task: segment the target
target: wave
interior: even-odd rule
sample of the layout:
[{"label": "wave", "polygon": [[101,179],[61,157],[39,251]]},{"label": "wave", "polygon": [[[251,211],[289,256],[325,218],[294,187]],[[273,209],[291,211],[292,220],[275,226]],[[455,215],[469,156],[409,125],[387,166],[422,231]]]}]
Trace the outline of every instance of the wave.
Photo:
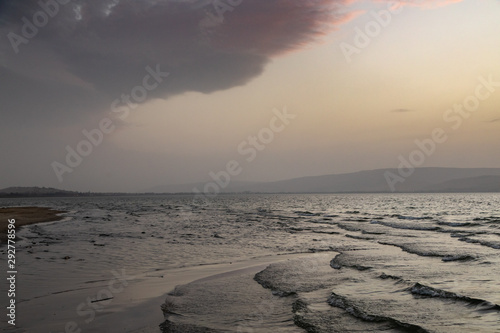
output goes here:
[{"label": "wave", "polygon": [[440,221],[436,224],[443,225],[453,227],[469,227],[480,226],[482,225],[478,223],[466,222],[448,222]]},{"label": "wave", "polygon": [[373,224],[378,224],[397,229],[413,230],[424,231],[436,231],[441,230],[441,228],[437,226],[424,226],[415,224],[409,225],[400,224],[392,222],[387,222],[376,220],[371,220],[370,223]]},{"label": "wave", "polygon": [[313,213],[309,211],[294,211],[294,213],[300,216],[321,216],[321,214],[319,213]]},{"label": "wave", "polygon": [[364,321],[373,322],[386,322],[397,328],[410,333],[429,333],[431,332],[422,327],[414,324],[406,323],[390,317],[371,314],[368,313],[359,308],[345,297],[332,292],[327,301],[331,306],[343,309],[344,310],[351,315]]},{"label": "wave", "polygon": [[386,279],[390,279],[400,281],[404,280],[401,277],[388,274],[382,273],[383,274],[379,275],[379,278],[386,280]]},{"label": "wave", "polygon": [[434,251],[425,250],[417,249],[411,247],[404,244],[398,244],[380,241],[377,242],[382,245],[386,245],[398,247],[405,252],[418,255],[424,257],[440,257],[443,262],[464,261],[470,261],[478,259],[476,256],[469,254],[460,254],[452,255],[441,253]]},{"label": "wave", "polygon": [[500,223],[500,217],[492,216],[490,217],[488,217],[474,218],[473,221],[483,221],[487,223]]},{"label": "wave", "polygon": [[294,313],[293,320],[295,325],[303,329],[307,332],[319,332],[319,331],[316,327],[316,326],[308,322],[304,317],[304,313],[308,313],[308,304],[304,300],[299,298],[292,305],[292,312]]},{"label": "wave", "polygon": [[340,234],[340,232],[334,231],[326,231],[310,230],[314,233],[321,234],[338,235]]},{"label": "wave", "polygon": [[373,240],[376,238],[372,237],[370,237],[364,236],[366,237],[353,235],[347,234],[344,236],[346,237],[359,240]]},{"label": "wave", "polygon": [[341,269],[342,267],[343,266],[339,263],[338,258],[342,255],[340,254],[338,255],[330,261],[330,266],[334,269]]},{"label": "wave", "polygon": [[442,261],[446,262],[457,261],[469,261],[478,259],[475,256],[466,254],[462,254],[458,255],[454,255],[446,256],[442,258]]},{"label": "wave", "polygon": [[467,237],[459,237],[458,240],[469,243],[483,245],[481,246],[489,247],[495,249],[500,249],[500,243],[495,242],[485,241],[474,239]]},{"label": "wave", "polygon": [[413,220],[419,220],[432,219],[432,217],[420,217],[408,216],[396,214],[390,216],[398,219]]},{"label": "wave", "polygon": [[404,244],[398,244],[380,241],[377,242],[382,245],[386,245],[398,247],[402,250],[408,253],[416,254],[417,255],[427,257],[445,257],[448,255],[442,254],[440,254],[433,251],[427,251],[415,249],[408,246]]},{"label": "wave", "polygon": [[367,217],[363,217],[349,218],[350,217],[342,219],[345,221],[352,222],[367,222],[371,220],[371,219]]},{"label": "wave", "polygon": [[362,229],[352,226],[348,224],[338,223],[336,223],[338,227],[347,231],[358,232],[358,231],[362,231]]},{"label": "wave", "polygon": [[312,223],[319,224],[331,225],[332,223],[332,219],[326,218],[323,218],[319,219],[315,219],[307,220],[306,222]]},{"label": "wave", "polygon": [[482,299],[474,298],[435,288],[418,283],[416,283],[407,290],[413,294],[428,297],[450,299],[466,302],[472,305],[478,305],[484,308],[484,310],[493,310],[500,311],[500,306],[498,305]]},{"label": "wave", "polygon": [[440,257],[444,262],[463,261],[467,261],[476,260],[477,256],[465,253],[452,255],[429,250],[416,249],[412,247],[405,244],[399,244],[382,241],[378,241],[378,244],[398,247],[405,252],[418,255],[424,257]]},{"label": "wave", "polygon": [[[460,294],[432,287],[417,282],[412,285],[404,290],[421,297],[437,298],[450,299],[465,302],[471,305],[480,306],[484,310],[491,310],[500,311],[500,306],[487,300],[465,296]],[[413,283],[400,277],[383,273],[378,277],[381,279],[386,280],[390,279],[396,281],[407,284]]]},{"label": "wave", "polygon": [[384,232],[380,231],[381,232],[371,231],[362,230],[362,232],[361,230],[362,234],[378,235],[385,235],[388,233]]},{"label": "wave", "polygon": [[266,269],[255,274],[254,279],[256,282],[260,284],[263,288],[271,290],[272,294],[276,296],[282,297],[286,297],[297,294],[296,291],[292,290],[284,290],[279,288],[274,284],[273,284],[271,279],[268,279],[268,277],[264,275],[266,275]]},{"label": "wave", "polygon": [[341,269],[342,267],[346,267],[355,269],[359,271],[363,271],[368,270],[374,268],[372,267],[355,264],[347,264],[343,262],[342,261],[341,259],[343,255],[342,253],[337,255],[330,261],[330,266],[334,269]]}]

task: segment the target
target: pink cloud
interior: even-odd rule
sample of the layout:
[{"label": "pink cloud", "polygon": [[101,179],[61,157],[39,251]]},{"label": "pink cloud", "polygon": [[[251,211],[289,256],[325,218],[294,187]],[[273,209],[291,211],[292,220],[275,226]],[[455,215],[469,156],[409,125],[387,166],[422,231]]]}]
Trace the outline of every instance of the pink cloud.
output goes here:
[{"label": "pink cloud", "polygon": [[374,2],[379,2],[394,3],[395,6],[405,6],[418,7],[426,9],[430,9],[434,8],[441,7],[460,2],[464,1],[462,0],[401,0],[397,1],[383,0],[377,0]]},{"label": "pink cloud", "polygon": [[[77,14],[72,6],[61,6],[60,12],[40,32],[33,41],[19,45],[21,56],[16,54],[6,37],[0,43],[0,76],[12,84],[0,88],[0,98],[6,106],[0,110],[0,114],[19,114],[22,119],[30,118],[25,112],[32,112],[34,117],[40,114],[52,114],[54,119],[67,114],[70,120],[73,112],[95,112],[109,108],[109,102],[143,80],[145,66],[155,66],[172,74],[166,83],[148,94],[148,98],[166,98],[189,91],[209,93],[243,85],[260,75],[273,57],[303,49],[321,41],[324,37],[364,12],[352,6],[362,0],[245,0],[225,11],[220,21],[207,21],[217,10],[210,1],[151,0],[147,1],[123,0],[118,2],[100,1],[73,0],[72,4],[80,6]],[[6,36],[10,32],[21,33],[24,17],[32,17],[40,8],[37,0],[3,0],[0,15],[0,32]],[[462,0],[401,0],[398,5],[431,8],[454,4]],[[30,95],[29,99],[23,98],[16,87],[26,87],[23,96]],[[387,0],[372,0],[372,3],[387,4],[395,2]],[[203,3],[203,7],[196,6],[196,2]],[[40,105],[44,106],[40,113]]]},{"label": "pink cloud", "polygon": [[212,34],[215,38],[210,39],[214,46],[223,49],[235,50],[268,56],[281,54],[296,50],[318,41],[322,37],[334,30],[340,25],[350,21],[363,11],[344,11],[353,0],[311,0],[307,1],[301,0],[276,0],[274,1],[246,1],[225,16],[223,23],[213,28]]}]

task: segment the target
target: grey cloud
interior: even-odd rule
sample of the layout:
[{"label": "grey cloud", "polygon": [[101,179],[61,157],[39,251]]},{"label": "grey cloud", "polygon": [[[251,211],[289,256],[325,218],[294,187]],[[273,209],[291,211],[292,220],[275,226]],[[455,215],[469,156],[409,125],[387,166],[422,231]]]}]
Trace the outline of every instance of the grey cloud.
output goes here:
[{"label": "grey cloud", "polygon": [[262,73],[266,65],[273,56],[301,48],[323,34],[335,21],[335,6],[345,1],[315,0],[305,2],[301,0],[245,0],[231,11],[224,12],[222,24],[203,25],[215,13],[212,5],[197,1],[152,0],[148,1],[119,0],[96,2],[77,0],[59,6],[57,15],[50,19],[27,44],[18,44],[19,53],[15,53],[8,35],[14,33],[22,37],[23,17],[31,21],[34,14],[41,10],[39,1],[12,1],[2,1],[0,19],[0,53],[0,73],[4,88],[0,93],[0,97],[6,107],[2,107],[0,114],[10,121],[36,124],[50,117],[62,123],[77,121],[86,114],[107,111],[112,101],[142,82],[146,66],[154,67],[158,64],[162,70],[171,74],[167,80],[149,94],[147,98],[163,98],[189,91],[209,93],[245,84]]}]

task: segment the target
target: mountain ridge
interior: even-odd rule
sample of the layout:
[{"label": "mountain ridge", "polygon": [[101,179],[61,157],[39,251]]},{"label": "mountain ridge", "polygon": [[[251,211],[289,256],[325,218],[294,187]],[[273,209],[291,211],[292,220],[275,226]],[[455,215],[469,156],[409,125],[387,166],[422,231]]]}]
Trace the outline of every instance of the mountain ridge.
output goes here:
[{"label": "mountain ridge", "polygon": [[[61,197],[127,195],[184,194],[201,194],[212,195],[216,193],[414,193],[427,193],[500,192],[500,168],[456,168],[429,167],[425,168],[416,168],[411,171],[406,170],[404,172],[398,169],[377,169],[360,171],[348,173],[301,177],[269,182],[255,182],[231,180],[231,177],[222,177],[204,182],[170,185],[159,185],[141,192],[132,193],[116,192],[86,192],[70,191],[47,187],[11,187],[0,189],[0,197],[6,198],[13,197]],[[391,187],[389,179],[396,179],[399,181]]]},{"label": "mountain ridge", "polygon": [[[214,179],[204,182],[180,185],[175,186],[175,191],[168,191],[174,188],[172,185],[156,186],[152,192],[158,193],[162,192],[204,192],[204,187],[211,183],[218,185],[219,192],[224,193],[230,192],[299,193],[342,193],[397,192],[434,192],[445,191],[446,187],[455,188],[450,182],[458,182],[465,179],[487,176],[500,177],[500,168],[449,168],[430,167],[413,169],[412,174],[402,178],[400,169],[378,169],[359,171],[351,173],[347,173],[313,176],[307,176],[271,182],[247,182],[231,181],[226,187],[222,179]],[[482,183],[480,187],[470,183],[470,190],[462,185],[457,187],[457,191],[461,188],[460,192],[482,192],[483,186],[487,193],[492,191],[488,185]],[[388,181],[389,174],[404,180],[394,185],[394,192]],[[495,187],[492,192],[500,192],[500,187]]]}]

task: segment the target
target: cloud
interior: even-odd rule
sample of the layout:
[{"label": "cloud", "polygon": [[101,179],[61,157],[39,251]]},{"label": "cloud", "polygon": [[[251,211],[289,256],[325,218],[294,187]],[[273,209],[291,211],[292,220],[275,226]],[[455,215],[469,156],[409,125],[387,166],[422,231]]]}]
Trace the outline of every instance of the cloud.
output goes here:
[{"label": "cloud", "polygon": [[[155,98],[167,99],[171,96],[191,91],[209,93],[243,85],[260,75],[274,57],[302,49],[316,42],[339,25],[349,21],[361,13],[349,7],[356,0],[251,0],[231,1],[234,6],[216,7],[213,0],[107,0],[96,2],[80,0],[5,0],[0,2],[0,75],[2,82],[0,115],[7,121],[28,126],[46,123],[57,124],[74,123],[87,116],[109,112],[111,102],[143,81],[146,66],[159,67],[171,75],[158,88],[150,92],[146,101]],[[408,0],[401,3],[414,6],[443,5],[459,1],[422,1]],[[35,33],[26,28],[28,20],[30,24],[37,19],[40,26]],[[59,4],[55,6],[42,8],[42,4]],[[26,31],[30,32],[32,36],[26,36]]]},{"label": "cloud", "polygon": [[405,6],[418,7],[426,9],[430,9],[435,8],[446,6],[452,4],[458,3],[464,1],[462,0],[396,0],[398,1],[390,0],[376,0],[376,2],[380,2],[391,3],[395,5],[396,6]]},{"label": "cloud", "polygon": [[278,55],[298,50],[316,41],[353,15],[339,10],[348,1],[324,0],[243,0],[236,7],[216,8],[212,2],[180,0],[113,0],[94,2],[75,0],[51,9],[54,17],[48,16],[47,24],[40,27],[35,36],[26,37],[26,19],[32,23],[34,18],[43,19],[41,3],[58,3],[54,1],[2,1],[0,12],[0,74],[3,82],[0,99],[8,107],[0,109],[1,114],[11,121],[38,122],[46,118],[63,122],[74,121],[85,114],[109,111],[110,102],[143,81],[146,66],[154,67],[158,64],[162,71],[171,73],[167,81],[149,94],[148,98],[166,98],[189,91],[208,93],[243,85],[261,74],[271,59]]},{"label": "cloud", "polygon": [[[147,65],[171,73],[158,88],[150,92],[146,101],[156,98],[166,99],[185,92],[194,91],[207,94],[243,85],[258,77],[273,58],[308,47],[339,26],[364,12],[349,6],[357,0],[245,0],[219,15],[222,8],[215,8],[213,0],[0,0],[0,118],[0,146],[4,162],[0,169],[5,181],[22,180],[27,175],[26,186],[38,179],[55,179],[50,163],[55,159],[61,161],[64,157],[66,144],[73,146],[82,139],[82,130],[95,128],[101,118],[108,115],[113,101],[143,82]],[[427,7],[431,4],[444,5],[455,1],[414,1],[405,4]],[[40,20],[36,32],[29,28],[34,18]],[[101,165],[95,164],[94,176],[99,179]],[[108,159],[110,166],[122,156]],[[60,4],[50,7],[42,8],[41,4]],[[113,151],[110,147],[101,147],[107,149],[103,156]],[[96,149],[95,163],[101,160]],[[173,158],[181,164],[185,165],[185,160]],[[239,0],[232,0],[228,3],[237,4]],[[391,1],[379,0],[380,5]],[[82,184],[89,182],[89,178],[82,180]]]}]

